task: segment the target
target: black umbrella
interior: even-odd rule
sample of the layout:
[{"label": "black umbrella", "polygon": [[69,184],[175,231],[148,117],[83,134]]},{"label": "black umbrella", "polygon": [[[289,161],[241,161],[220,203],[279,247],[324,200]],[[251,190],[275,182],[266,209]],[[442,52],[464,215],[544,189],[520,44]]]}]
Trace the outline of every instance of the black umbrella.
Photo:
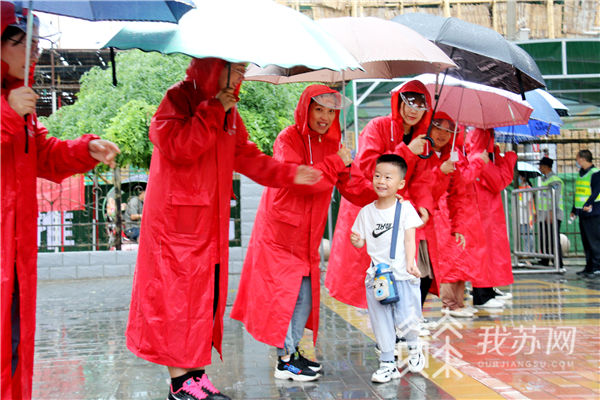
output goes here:
[{"label": "black umbrella", "polygon": [[507,40],[497,32],[491,29],[455,18],[448,18],[426,13],[409,13],[393,17],[393,21],[406,25],[435,43],[458,65],[459,69],[448,70],[448,74],[464,80],[504,89],[522,95],[526,91],[546,87],[541,74],[535,62],[527,52]]}]

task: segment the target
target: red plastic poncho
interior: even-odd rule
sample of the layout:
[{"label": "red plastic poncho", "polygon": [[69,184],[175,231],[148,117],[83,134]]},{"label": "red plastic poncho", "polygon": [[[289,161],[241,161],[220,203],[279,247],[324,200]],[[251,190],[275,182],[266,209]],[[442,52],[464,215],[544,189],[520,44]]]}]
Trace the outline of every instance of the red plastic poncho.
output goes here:
[{"label": "red plastic poncho", "polygon": [[[0,107],[1,149],[0,163],[1,177],[1,319],[1,398],[28,399],[32,397],[32,389],[37,281],[37,217],[36,178],[41,177],[57,182],[73,174],[87,171],[96,165],[97,161],[89,156],[88,142],[99,137],[93,135],[85,135],[77,140],[61,141],[53,137],[47,137],[48,130],[38,122],[35,115],[29,117],[28,132],[28,152],[25,154],[25,120],[11,108],[8,102],[8,95],[14,89],[23,86],[24,82],[8,75],[8,64],[1,62],[1,103]],[[20,306],[20,337],[17,368],[13,376],[11,372],[12,347],[11,342],[11,317],[12,295],[15,283],[15,271],[18,277]],[[2,2],[2,33],[5,28],[6,2]]]},{"label": "red plastic poncho", "polygon": [[478,208],[476,202],[475,181],[484,165],[484,161],[476,156],[470,163],[463,153],[459,150],[459,160],[455,165],[461,175],[464,188],[465,204],[468,208],[460,219],[461,231],[465,238],[465,250],[458,247],[452,233],[456,231],[452,221],[450,203],[452,203],[447,194],[442,195],[437,205],[435,226],[438,238],[438,254],[444,254],[438,260],[436,273],[438,282],[443,283],[450,283],[460,281],[480,281],[482,272],[486,269],[482,266],[486,252],[484,234],[481,225]]},{"label": "red plastic poncho", "polygon": [[513,283],[513,279],[510,246],[507,234],[506,222],[502,200],[502,191],[512,182],[517,156],[515,152],[508,152],[502,157],[497,146],[493,147],[493,139],[490,131],[476,129],[468,133],[467,140],[470,161],[476,160],[481,152],[494,149],[494,159],[483,165],[479,177],[475,181],[476,202],[478,206],[485,246],[484,260],[481,264],[484,270],[480,274],[479,278],[472,281],[474,287],[491,287],[508,285]]},{"label": "red plastic poncho", "polygon": [[348,169],[337,154],[340,144],[341,134],[338,110],[333,123],[326,134],[320,135],[308,126],[308,111],[312,96],[336,92],[324,85],[312,85],[304,89],[295,112],[295,124],[284,129],[278,136],[274,145],[274,158],[292,164],[310,164],[323,173],[323,179],[316,185],[276,189],[268,188],[263,192],[243,268],[237,296],[230,316],[243,322],[248,332],[256,339],[267,344],[282,348],[299,293],[302,277],[310,275],[312,291],[312,311],[306,326],[313,331],[313,342],[317,340],[319,317],[320,291],[319,247],[327,219],[328,208],[334,184],[343,191],[348,178]]},{"label": "red plastic poncho", "polygon": [[[391,115],[376,118],[370,121],[361,133],[359,151],[352,168],[352,180],[372,181],[376,160],[381,154],[392,153],[402,156],[407,163],[406,190],[399,192],[407,199],[411,201],[415,208],[422,207],[431,210],[432,202],[427,173],[419,167],[418,157],[411,152],[403,141],[403,122],[399,110],[401,92],[418,92],[424,94],[430,106],[431,101],[428,91],[420,81],[414,80],[405,83],[398,91],[392,93],[391,102]],[[362,202],[353,199],[353,203],[343,198],[341,202],[334,234],[325,282],[331,296],[344,303],[363,308],[367,307],[364,285],[364,279],[370,260],[365,247],[357,249],[350,242],[351,228],[361,207],[373,201],[373,198],[364,198]],[[426,134],[432,111],[427,111],[413,130],[412,138],[422,134]]]},{"label": "red plastic poncho", "polygon": [[[185,79],[169,89],[152,119],[149,136],[154,146],[142,218],[140,241],[126,338],[127,347],[136,355],[154,363],[183,368],[194,368],[210,364],[212,345],[221,354],[223,319],[227,296],[230,202],[232,191],[232,174],[235,170],[264,185],[284,186],[292,184],[297,166],[285,166],[260,152],[254,143],[248,141],[248,134],[238,111],[233,108],[224,131],[225,110],[215,96],[219,91],[218,78],[226,63],[220,59],[192,59]],[[215,264],[220,265],[218,278],[215,272]],[[219,280],[215,299],[215,278]],[[212,314],[215,301],[217,314]]]}]

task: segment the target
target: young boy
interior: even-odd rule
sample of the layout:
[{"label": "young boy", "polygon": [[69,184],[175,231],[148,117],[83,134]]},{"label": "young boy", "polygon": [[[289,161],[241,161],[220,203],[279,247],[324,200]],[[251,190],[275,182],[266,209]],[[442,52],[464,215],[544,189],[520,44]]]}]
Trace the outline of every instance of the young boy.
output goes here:
[{"label": "young boy", "polygon": [[[355,247],[360,248],[366,244],[368,253],[371,258],[371,265],[367,270],[365,281],[368,312],[378,346],[381,350],[379,369],[372,376],[372,382],[382,383],[401,377],[393,358],[396,341],[396,328],[400,329],[407,340],[409,354],[408,367],[411,372],[419,372],[423,370],[425,362],[424,356],[418,344],[418,323],[422,317],[420,301],[420,274],[415,262],[416,247],[415,242],[415,229],[423,223],[413,206],[407,201],[401,202],[401,210],[397,232],[395,258],[390,256],[394,220],[397,203],[396,193],[404,187],[407,165],[403,158],[394,154],[383,154],[377,159],[373,180],[373,187],[379,199],[361,209],[353,225],[350,240]],[[383,262],[391,266],[397,284],[400,300],[390,304],[383,304],[375,298],[374,289],[375,266]]]}]

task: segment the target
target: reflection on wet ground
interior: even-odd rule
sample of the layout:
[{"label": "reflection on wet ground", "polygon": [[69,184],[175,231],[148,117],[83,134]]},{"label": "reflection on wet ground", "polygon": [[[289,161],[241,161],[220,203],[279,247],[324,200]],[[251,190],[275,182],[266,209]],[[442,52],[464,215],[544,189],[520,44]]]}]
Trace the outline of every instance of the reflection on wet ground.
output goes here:
[{"label": "reflection on wet ground", "polygon": [[[583,280],[575,276],[575,269],[564,275],[517,275],[515,285],[505,288],[515,295],[502,312],[480,311],[475,319],[442,319],[439,299],[431,297],[426,304],[425,317],[440,323],[423,342],[429,365],[422,374],[405,374],[401,379],[385,384],[372,384],[369,377],[379,364],[366,311],[341,304],[322,291],[321,326],[317,347],[313,348],[309,330],[303,340],[306,355],[322,362],[325,374],[317,381],[303,384],[273,379],[276,357],[274,349],[254,340],[237,321],[225,317],[224,362],[214,353],[214,364],[206,369],[217,387],[235,399],[526,399],[596,399],[600,397],[600,280]],[[124,335],[131,290],[131,277],[95,280],[52,281],[39,283],[34,382],[34,399],[166,399],[168,386],[167,369],[136,358],[126,349]]]}]

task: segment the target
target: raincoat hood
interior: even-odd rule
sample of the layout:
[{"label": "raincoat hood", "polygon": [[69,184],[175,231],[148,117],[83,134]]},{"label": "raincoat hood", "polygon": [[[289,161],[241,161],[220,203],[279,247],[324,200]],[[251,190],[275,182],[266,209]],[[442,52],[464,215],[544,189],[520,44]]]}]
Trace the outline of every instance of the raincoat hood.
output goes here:
[{"label": "raincoat hood", "polygon": [[423,117],[417,126],[423,125],[424,121],[428,123],[432,113],[432,103],[431,98],[429,92],[421,81],[417,80],[411,80],[402,85],[399,89],[391,93],[391,103],[392,119],[403,121],[399,111],[399,107],[402,101],[400,97],[400,93],[412,92],[416,92],[425,95],[427,103],[430,109],[424,113]]},{"label": "raincoat hood", "polygon": [[[438,119],[442,119],[450,121],[455,122],[447,113],[441,111],[437,111],[433,117],[433,120]],[[444,154],[450,153],[452,146],[453,138],[454,134],[451,134],[449,142],[441,149],[441,153]],[[461,129],[459,126],[458,129],[456,133],[457,139],[456,137],[456,142],[458,142],[458,138],[461,134]],[[455,143],[454,147],[457,148],[459,144]]]},{"label": "raincoat hood", "polygon": [[[337,93],[337,91],[326,86],[315,84],[307,87],[301,95],[294,115],[296,128],[301,134],[303,136],[315,137],[320,135],[319,133],[311,129],[308,123],[308,113],[311,99],[316,96],[328,93]],[[341,140],[341,129],[339,119],[340,110],[336,110],[334,120],[328,130],[323,136],[337,142]]]},{"label": "raincoat hood", "polygon": [[[17,23],[17,18],[15,12],[15,7],[13,3],[8,1],[0,1],[1,9],[1,30],[0,35],[3,34],[8,26]],[[13,89],[24,85],[24,80],[13,77],[8,74],[9,66],[5,61],[1,61],[0,76],[2,92],[4,93],[5,89],[9,91]],[[35,63],[32,62],[30,66],[29,75],[29,85],[32,87],[35,68]],[[26,15],[26,9],[23,15]]]},{"label": "raincoat hood", "polygon": [[[186,71],[185,81],[190,81],[194,83],[194,87],[206,98],[213,98],[220,92],[219,83],[219,77],[222,71],[227,65],[227,61],[217,58],[193,58]],[[234,92],[236,96],[239,94],[241,84],[235,88]]]}]

